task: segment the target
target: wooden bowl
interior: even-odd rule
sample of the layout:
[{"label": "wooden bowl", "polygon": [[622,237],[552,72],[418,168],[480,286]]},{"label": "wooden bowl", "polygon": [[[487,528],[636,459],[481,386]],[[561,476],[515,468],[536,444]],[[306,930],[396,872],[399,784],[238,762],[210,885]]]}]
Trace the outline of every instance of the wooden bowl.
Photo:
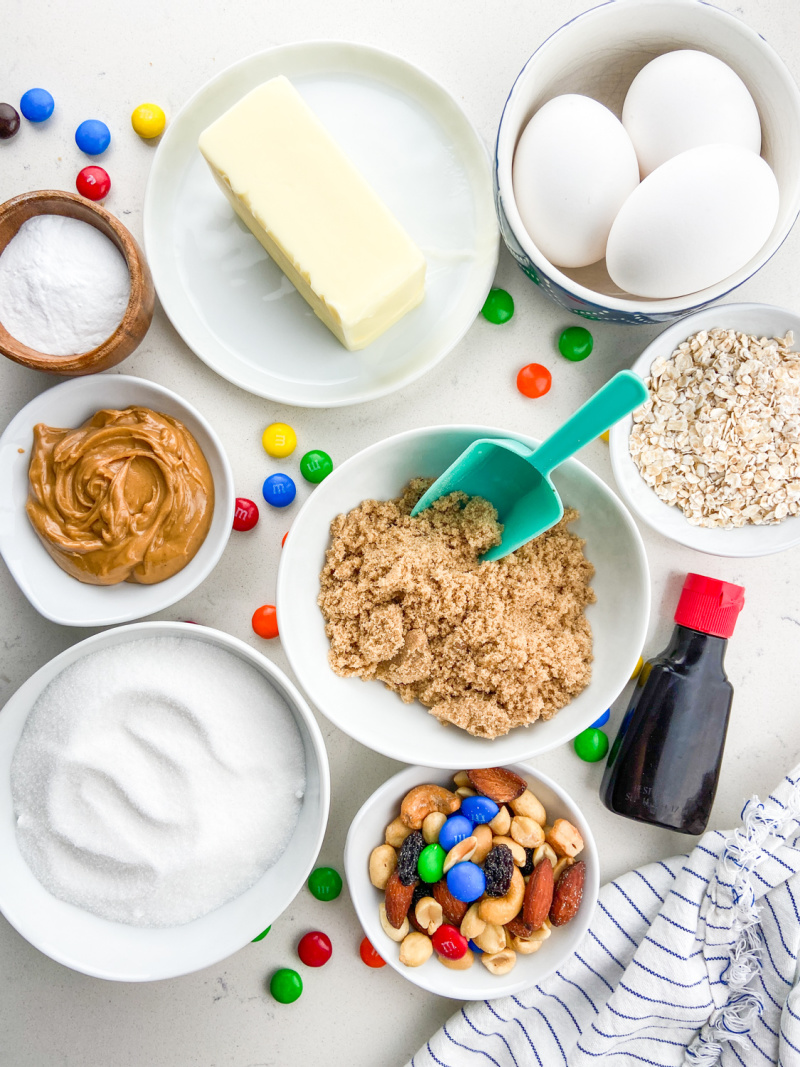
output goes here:
[{"label": "wooden bowl", "polygon": [[154,288],[150,272],[143,253],[127,228],[106,209],[75,194],[59,190],[41,190],[21,194],[0,205],[0,255],[25,221],[36,215],[50,214],[67,216],[91,224],[113,242],[125,258],[130,277],[130,297],[123,318],[112,334],[98,346],[84,353],[62,356],[43,353],[25,345],[9,334],[0,321],[0,353],[19,364],[50,373],[73,376],[89,374],[106,369],[121,362],[138,347],[150,327],[154,306]]}]

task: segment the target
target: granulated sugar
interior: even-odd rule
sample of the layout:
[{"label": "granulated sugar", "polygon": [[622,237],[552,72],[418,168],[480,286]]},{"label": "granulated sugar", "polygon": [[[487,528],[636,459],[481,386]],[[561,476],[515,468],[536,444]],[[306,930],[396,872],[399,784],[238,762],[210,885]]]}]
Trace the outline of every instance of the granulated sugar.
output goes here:
[{"label": "granulated sugar", "polygon": [[139,640],[90,654],[63,671],[47,687],[32,708],[12,761],[11,782],[19,848],[36,877],[54,895],[110,920],[146,927],[176,926],[200,917],[247,890],[283,853],[297,825],[305,784],[304,749],[299,731],[287,703],[256,669],[223,649],[193,638],[157,638]]},{"label": "granulated sugar", "polygon": [[0,255],[0,322],[16,340],[42,353],[59,356],[84,353],[98,346],[112,334],[122,319],[130,296],[130,278],[125,260],[115,245],[94,226],[76,219],[58,215],[39,215],[26,220]]}]

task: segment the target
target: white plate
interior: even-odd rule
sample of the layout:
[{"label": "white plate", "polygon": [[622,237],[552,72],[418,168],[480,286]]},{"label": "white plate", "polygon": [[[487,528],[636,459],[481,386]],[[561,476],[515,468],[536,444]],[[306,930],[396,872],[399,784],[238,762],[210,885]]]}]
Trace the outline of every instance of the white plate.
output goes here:
[{"label": "white plate", "polygon": [[[405,386],[437,364],[457,343],[477,316],[495,276],[499,240],[488,153],[478,134],[452,97],[421,70],[390,54],[361,45],[333,42],[315,42],[284,46],[252,56],[227,69],[197,92],[170,124],[157,151],[146,188],[143,238],[161,304],[186,343],[215,371],[243,389],[282,403],[305,407],[332,407],[370,400]],[[280,73],[287,76],[421,248],[428,262],[426,300],[362,352],[350,353],[329,332],[234,213],[216,186],[196,145],[200,132],[251,89]]]},{"label": "white plate", "polygon": [[[631,415],[612,426],[609,437],[610,457],[615,479],[621,496],[637,516],[662,535],[695,550],[717,556],[738,558],[763,556],[786,550],[800,544],[800,516],[795,516],[773,525],[748,525],[733,529],[713,529],[691,525],[677,506],[671,506],[662,501],[643,479],[629,452],[628,441],[633,423]],[[720,327],[758,336],[783,337],[789,330],[794,332],[796,350],[800,336],[800,315],[790,310],[765,304],[739,303],[707,308],[681,319],[658,336],[643,352],[631,369],[643,378],[648,378],[653,361],[659,357],[668,358],[681,343],[697,332]]]},{"label": "white plate", "polygon": [[[172,622],[149,622],[107,630],[73,646],[43,666],[23,684],[4,706],[0,723],[0,912],[25,939],[51,958],[79,972],[110,980],[140,982],[175,977],[212,965],[246,945],[276,919],[294,899],[312,869],[323,840],[328,815],[330,787],[327,754],[320,729],[305,701],[279,668],[237,638],[203,626]],[[113,922],[53,896],[38,882],[21,854],[17,842],[10,781],[11,761],[30,709],[47,684],[64,669],[89,653],[140,639],[162,636],[181,637],[211,643],[252,665],[280,695],[295,718],[304,745],[307,783],[298,824],[286,850],[255,884],[239,896],[192,922],[169,928],[144,928]]]},{"label": "white plate", "polygon": [[484,426],[440,426],[412,430],[378,442],[343,463],[315,488],[293,521],[279,563],[276,603],[282,647],[298,680],[314,706],[343,731],[367,747],[399,761],[455,769],[509,764],[540,755],[570,740],[604,713],[628,682],[645,641],[649,616],[650,588],[647,559],[641,537],[629,512],[606,484],[575,458],[562,463],[552,478],[565,504],[576,508],[581,516],[570,528],[586,541],[585,556],[596,567],[592,585],[598,600],[585,611],[593,632],[593,664],[590,684],[551,719],[515,729],[491,741],[441,723],[417,702],[407,704],[379,681],[337,676],[328,664],[329,643],[318,603],[319,577],[330,542],[330,520],[368,499],[394,499],[414,476],[438,477],[477,437],[513,437],[534,448],[539,443],[531,437]]},{"label": "white plate", "polygon": [[[95,374],[66,381],[36,396],[15,417],[0,437],[0,553],[21,591],[40,614],[54,622],[68,626],[106,626],[129,621],[163,610],[189,594],[210,574],[223,553],[231,532],[235,499],[232,470],[218,436],[200,413],[173,391],[142,378],[116,374]],[[64,428],[78,427],[100,409],[123,409],[132,405],[144,406],[179,419],[196,439],[209,465],[215,488],[214,515],[207,536],[193,558],[183,569],[162,582],[150,585],[122,582],[108,587],[85,584],[63,571],[47,552],[28,519],[25,508],[29,490],[28,471],[35,423]]]}]

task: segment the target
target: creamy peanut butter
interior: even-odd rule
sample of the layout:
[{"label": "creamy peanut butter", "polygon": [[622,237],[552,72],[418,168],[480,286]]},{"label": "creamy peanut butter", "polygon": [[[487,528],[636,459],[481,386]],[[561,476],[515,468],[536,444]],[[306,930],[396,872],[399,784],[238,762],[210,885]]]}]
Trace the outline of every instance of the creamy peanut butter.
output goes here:
[{"label": "creamy peanut butter", "polygon": [[206,460],[193,436],[179,420],[146,408],[132,407],[122,410],[100,410],[78,429],[62,429],[36,424],[29,474],[30,490],[26,508],[31,523],[50,555],[62,569],[84,583],[109,586],[124,581],[146,584],[161,582],[181,570],[195,555],[207,535],[214,509],[214,482]]}]

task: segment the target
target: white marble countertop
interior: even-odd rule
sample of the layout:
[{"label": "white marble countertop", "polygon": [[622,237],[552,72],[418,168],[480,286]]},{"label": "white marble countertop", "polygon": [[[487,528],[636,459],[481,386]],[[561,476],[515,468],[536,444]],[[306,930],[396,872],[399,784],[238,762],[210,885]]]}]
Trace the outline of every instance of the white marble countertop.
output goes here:
[{"label": "white marble countertop", "polygon": [[[71,139],[78,120],[103,116],[115,130],[114,144],[101,161],[114,183],[107,205],[140,239],[143,191],[153,149],[131,134],[127,117],[138,102],[152,99],[173,116],[190,94],[221,69],[256,50],[287,42],[327,38],[359,41],[393,51],[423,67],[452,91],[490,145],[511,83],[530,54],[545,37],[588,5],[588,0],[438,0],[339,0],[335,3],[240,0],[227,4],[142,0],[134,5],[86,0],[65,4],[10,0],[2,15],[3,57],[0,98],[14,102],[32,85],[49,87],[58,105],[52,121],[0,145],[0,200],[40,187],[71,188],[84,160]],[[401,1064],[458,1005],[420,991],[390,970],[369,971],[358,958],[360,929],[346,890],[335,903],[321,904],[304,889],[263,941],[196,975],[147,985],[116,985],[74,973],[37,952],[0,917],[0,1064],[16,1067],[260,1067],[318,1062],[357,1067]],[[212,420],[231,459],[240,493],[251,496],[266,474],[260,434],[269,421],[289,421],[306,447],[323,447],[337,463],[383,436],[426,423],[478,421],[544,436],[616,370],[630,365],[659,328],[594,324],[595,352],[584,364],[569,364],[555,353],[554,338],[572,320],[529,283],[503,250],[496,280],[516,298],[517,315],[502,329],[479,319],[453,353],[429,374],[400,393],[351,409],[289,410],[243,392],[212,373],[181,341],[159,308],[143,345],[118,370],[152,379],[178,391]],[[691,569],[745,585],[748,599],[726,660],[736,694],[712,827],[735,825],[744,797],[767,792],[800,757],[797,687],[792,668],[800,632],[798,551],[756,560],[723,560],[685,550],[642,527],[652,572],[654,607],[644,655],[654,655],[666,642],[682,576]],[[273,601],[281,536],[291,517],[264,509],[255,533],[233,538],[215,571],[196,592],[159,617],[200,621],[241,637],[288,670],[278,642],[265,643],[252,634],[249,617],[259,604]],[[619,820],[604,809],[598,797],[600,767],[580,762],[567,745],[536,762],[570,791],[591,821],[601,851],[604,880],[636,865],[689,849],[693,839]],[[38,616],[0,564],[0,705],[43,663],[90,632],[59,627]],[[398,765],[360,746],[319,717],[332,765],[332,807],[320,861],[341,868],[347,825],[361,803]],[[775,47],[800,82],[800,11],[793,0],[721,0],[718,5],[746,20]],[[278,966],[295,964],[294,948],[302,932],[324,929],[334,941],[334,957],[323,970],[307,974],[304,995],[293,1006],[278,1005],[265,991],[265,978]],[[800,308],[800,226],[796,228],[774,259],[734,297]],[[56,381],[3,360],[0,366],[0,429],[32,397]],[[526,401],[514,388],[516,369],[536,358],[553,368],[553,391],[539,402]],[[579,457],[613,486],[606,446],[596,441]],[[619,724],[628,691],[614,705],[610,730]]]}]

